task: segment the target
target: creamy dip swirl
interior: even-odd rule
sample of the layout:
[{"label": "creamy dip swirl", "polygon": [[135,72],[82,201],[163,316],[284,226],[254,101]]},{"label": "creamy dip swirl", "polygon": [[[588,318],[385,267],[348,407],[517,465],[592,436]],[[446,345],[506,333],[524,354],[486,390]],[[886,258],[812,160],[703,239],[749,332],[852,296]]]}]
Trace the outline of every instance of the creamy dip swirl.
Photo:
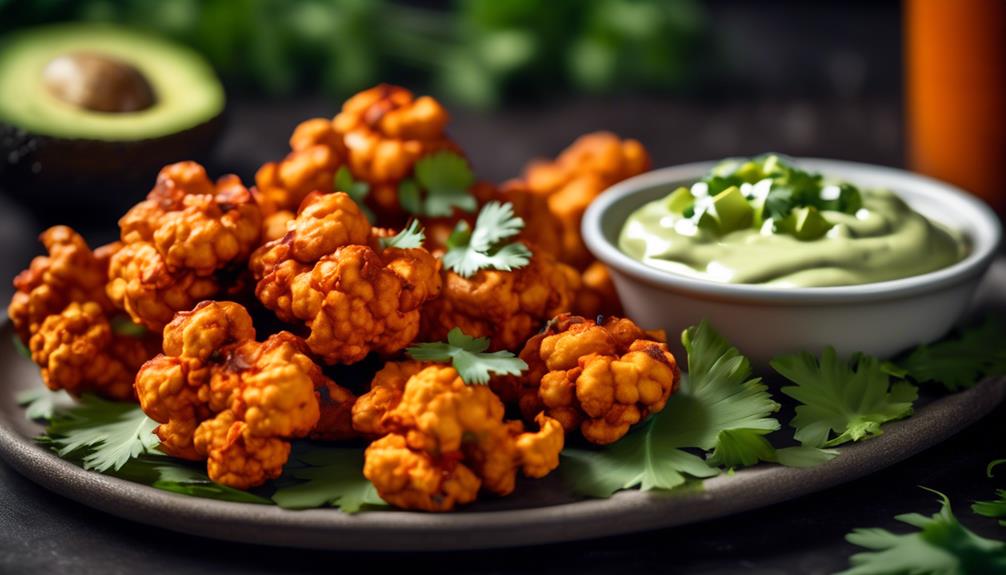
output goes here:
[{"label": "creamy dip swirl", "polygon": [[968,244],[960,233],[933,222],[912,209],[894,193],[886,190],[862,190],[862,207],[852,214],[825,210],[819,213],[832,225],[822,237],[808,241],[774,230],[770,220],[759,228],[749,227],[721,235],[695,225],[694,220],[672,210],[666,198],[653,201],[640,208],[627,219],[620,234],[619,247],[627,255],[651,267],[670,272],[723,283],[802,287],[857,285],[914,276],[946,267],[962,259],[968,252]]}]

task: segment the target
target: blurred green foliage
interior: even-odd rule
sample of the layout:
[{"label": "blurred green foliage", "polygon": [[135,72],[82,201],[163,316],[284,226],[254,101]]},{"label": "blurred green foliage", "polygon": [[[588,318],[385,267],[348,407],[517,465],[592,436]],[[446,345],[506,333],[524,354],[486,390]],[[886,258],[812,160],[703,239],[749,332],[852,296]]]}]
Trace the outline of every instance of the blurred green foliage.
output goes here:
[{"label": "blurred green foliage", "polygon": [[232,86],[278,95],[317,88],[338,98],[385,79],[423,84],[443,96],[467,105],[487,107],[512,99],[571,89],[603,93],[631,89],[671,89],[685,85],[694,69],[689,65],[705,24],[701,6],[694,0],[459,0],[442,8],[423,4],[377,0],[0,0],[0,34],[46,22],[73,20],[111,21],[168,36],[202,51]]}]

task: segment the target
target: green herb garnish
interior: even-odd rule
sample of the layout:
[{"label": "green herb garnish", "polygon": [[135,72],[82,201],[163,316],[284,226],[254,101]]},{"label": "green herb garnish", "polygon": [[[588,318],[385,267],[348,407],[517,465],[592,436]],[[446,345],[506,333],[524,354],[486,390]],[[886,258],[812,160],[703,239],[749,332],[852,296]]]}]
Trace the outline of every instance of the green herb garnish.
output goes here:
[{"label": "green herb garnish", "polygon": [[51,420],[44,435],[38,440],[49,445],[62,457],[84,451],[81,462],[84,469],[99,471],[118,470],[130,460],[146,453],[151,453],[160,441],[153,432],[158,424],[145,415],[138,405],[129,403],[108,401],[92,395],[83,395],[75,405],[51,414]]},{"label": "green herb garnish", "polygon": [[339,448],[308,444],[296,444],[280,482],[289,484],[279,487],[272,496],[272,500],[281,507],[292,509],[303,509],[327,506],[334,506],[347,513],[355,513],[366,507],[382,507],[387,505],[378,495],[373,485],[363,474],[364,450],[357,448]]},{"label": "green herb garnish", "polygon": [[[566,449],[559,470],[577,493],[597,497],[606,497],[619,490],[638,487],[644,490],[677,488],[690,480],[711,477],[720,473],[718,466],[737,467],[754,464],[761,460],[777,460],[777,453],[764,436],[781,426],[771,414],[780,409],[760,380],[751,376],[750,362],[705,322],[687,329],[681,337],[688,356],[689,376],[682,379],[681,388],[671,397],[663,411],[613,445],[599,450]],[[783,456],[795,461],[801,459],[800,454],[788,452]],[[707,459],[685,450],[692,449],[707,454]],[[802,450],[804,463],[811,450]]]},{"label": "green herb garnish", "polygon": [[25,414],[26,418],[32,421],[47,421],[51,420],[57,405],[69,401],[70,397],[64,390],[52,391],[46,388],[40,387],[24,390],[18,394],[16,399],[18,405],[25,408]]},{"label": "green herb garnish", "polygon": [[952,338],[928,345],[921,345],[895,364],[901,368],[914,380],[921,383],[930,382],[938,382],[951,391],[974,387],[984,376],[1006,375],[1006,330],[1000,322],[994,319],[989,319],[980,325],[964,329]]},{"label": "green herb garnish", "polygon": [[417,248],[422,247],[425,240],[425,235],[424,230],[417,220],[411,220],[406,227],[401,230],[398,234],[389,238],[380,238],[379,243],[383,249],[394,248],[402,249]]},{"label": "green herb garnish", "polygon": [[[977,514],[989,517],[1000,519],[999,524],[1006,527],[1006,489],[1000,489],[996,491],[997,499],[993,500],[975,502],[972,506],[972,511]],[[989,478],[993,477],[993,472],[996,467],[1006,462],[1006,459],[999,459],[991,462],[987,467],[986,473]]]},{"label": "green herb garnish", "polygon": [[368,220],[372,223],[376,222],[376,217],[372,210],[366,205],[365,200],[369,194],[370,188],[367,182],[355,180],[348,166],[342,165],[336,173],[334,179],[334,191],[341,191],[347,194],[357,205]]},{"label": "green herb garnish", "polygon": [[[795,436],[802,444],[817,447],[830,447],[882,434],[881,424],[911,416],[913,403],[917,398],[917,388],[904,381],[891,382],[890,374],[878,359],[858,353],[848,361],[840,361],[834,348],[828,347],[824,351],[819,362],[812,354],[805,353],[775,358],[771,363],[772,368],[797,385],[782,388],[781,392],[801,402],[790,425],[797,429]],[[829,439],[833,431],[837,435]]]},{"label": "green herb garnish", "polygon": [[399,202],[403,209],[418,216],[439,217],[450,217],[456,208],[468,213],[477,210],[477,199],[468,192],[475,181],[474,175],[466,159],[452,151],[442,151],[428,155],[417,161],[414,170],[414,178],[405,180],[399,186]]},{"label": "green herb garnish", "polygon": [[528,367],[526,363],[509,351],[486,352],[490,345],[489,338],[476,338],[464,334],[460,328],[456,327],[448,333],[447,342],[420,343],[407,348],[406,353],[415,360],[451,363],[466,384],[488,384],[491,374],[504,375],[519,375]]},{"label": "green herb garnish", "polygon": [[856,529],[845,537],[848,542],[871,550],[853,555],[850,559],[852,567],[838,575],[884,575],[901,574],[924,575],[963,575],[975,573],[1006,573],[1006,546],[1003,542],[983,538],[962,526],[952,513],[949,499],[942,493],[926,489],[938,495],[942,505],[940,511],[929,517],[916,513],[897,515],[896,520],[918,528],[918,531],[906,534],[896,534],[884,529]]},{"label": "green herb garnish", "polygon": [[515,215],[512,204],[493,201],[486,204],[481,210],[477,218],[475,227],[472,231],[465,221],[460,221],[447,241],[447,250],[442,259],[445,267],[464,277],[470,277],[482,269],[490,269],[508,271],[526,266],[533,255],[526,245],[520,242],[504,243],[506,239],[516,236],[524,227],[523,219]]}]

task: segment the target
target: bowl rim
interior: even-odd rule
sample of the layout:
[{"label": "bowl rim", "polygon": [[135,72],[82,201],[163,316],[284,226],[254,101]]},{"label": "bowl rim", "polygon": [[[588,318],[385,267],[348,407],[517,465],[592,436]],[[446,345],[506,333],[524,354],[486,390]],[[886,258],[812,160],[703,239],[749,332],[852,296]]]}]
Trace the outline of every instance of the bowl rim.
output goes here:
[{"label": "bowl rim", "polygon": [[949,266],[923,274],[897,279],[858,285],[821,287],[780,287],[755,284],[728,284],[683,275],[651,267],[626,255],[603,234],[604,218],[612,206],[628,197],[656,187],[699,177],[719,161],[693,162],[652,170],[621,182],[605,190],[588,207],[582,220],[581,231],[586,246],[601,262],[618,272],[649,285],[672,291],[734,300],[778,304],[789,304],[863,302],[897,298],[932,291],[959,283],[984,273],[996,255],[1002,234],[1002,226],[992,209],[981,200],[957,187],[936,179],[900,169],[863,163],[807,157],[791,157],[801,166],[833,176],[854,178],[858,176],[888,179],[904,183],[897,186],[945,204],[969,211],[968,218],[973,220],[973,227],[965,232],[972,241],[973,249],[965,258]]}]

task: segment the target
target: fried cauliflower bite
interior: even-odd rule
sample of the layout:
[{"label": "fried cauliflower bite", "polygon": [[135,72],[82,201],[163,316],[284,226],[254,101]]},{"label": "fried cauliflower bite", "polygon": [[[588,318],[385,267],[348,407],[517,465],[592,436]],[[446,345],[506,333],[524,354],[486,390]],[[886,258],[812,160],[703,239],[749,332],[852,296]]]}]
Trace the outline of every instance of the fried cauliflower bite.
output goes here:
[{"label": "fried cauliflower bite", "polygon": [[133,400],[132,384],[137,370],[153,353],[152,345],[143,338],[118,335],[113,332],[104,308],[96,302],[72,302],[60,313],[48,316],[30,339],[29,346],[33,360],[40,366],[43,382],[52,390],[62,389],[75,396],[88,392],[116,400]]},{"label": "fried cauliflower bite", "polygon": [[458,326],[468,335],[476,337],[489,337],[492,350],[508,349],[516,350],[549,319],[556,315],[570,310],[579,286],[579,276],[574,269],[557,261],[551,254],[530,245],[533,255],[527,266],[509,271],[481,270],[468,279],[448,270],[443,271],[444,290],[441,297],[430,301],[423,308],[421,337],[427,341],[445,341],[448,331]]},{"label": "fried cauliflower bite", "polygon": [[[430,511],[449,511],[456,505],[474,501],[480,489],[501,496],[513,492],[518,468],[531,478],[544,476],[558,466],[558,457],[565,441],[561,423],[543,415],[537,419],[541,430],[527,433],[520,421],[504,421],[504,405],[488,387],[464,384],[454,367],[406,362],[400,369],[385,369],[376,377],[371,391],[360,398],[364,405],[378,407],[354,410],[354,421],[371,425],[373,412],[384,412],[379,424],[388,434],[372,443],[365,452],[364,473],[384,500],[400,508]],[[385,399],[373,400],[370,396],[382,394]],[[401,379],[411,372],[400,391]],[[390,395],[393,401],[382,404]],[[368,417],[357,418],[365,411]]]},{"label": "fried cauliflower bite", "polygon": [[18,335],[26,345],[47,317],[60,313],[72,302],[94,302],[107,312],[113,308],[104,293],[107,280],[108,255],[119,246],[115,244],[92,252],[83,238],[68,226],[55,226],[44,231],[39,237],[49,255],[35,257],[28,268],[17,275],[13,281],[15,292],[8,307],[8,314]]},{"label": "fried cauliflower bite", "polygon": [[588,317],[620,315],[623,313],[622,307],[608,268],[601,262],[595,261],[581,272],[581,289],[577,292],[574,302],[572,312],[577,315]]},{"label": "fried cauliflower bite", "polygon": [[661,333],[645,332],[629,320],[610,317],[600,323],[577,316],[566,314],[556,318],[545,331],[529,340],[520,355],[530,368],[521,377],[494,382],[497,391],[504,397],[517,397],[522,414],[528,420],[542,412],[560,422],[567,432],[578,429],[587,440],[596,444],[610,444],[625,435],[630,427],[653,413],[661,411],[679,383],[679,372],[674,356],[668,351]]},{"label": "fried cauliflower bite", "polygon": [[315,194],[306,198],[298,215],[283,238],[264,245],[252,255],[251,268],[257,283],[256,296],[283,321],[303,326],[309,331],[306,341],[312,352],[329,364],[358,362],[372,351],[389,354],[400,351],[414,339],[419,329],[419,308],[425,301],[438,295],[441,287],[437,261],[424,248],[396,248],[376,249],[371,245],[370,224],[348,194]]},{"label": "fried cauliflower bite", "polygon": [[335,131],[332,121],[324,118],[314,118],[298,124],[289,140],[291,151],[282,161],[265,163],[257,172],[255,177],[257,189],[279,213],[291,213],[296,210],[307,195],[314,191],[333,192],[334,176],[340,166],[344,150],[341,135]]},{"label": "fried cauliflower bite", "polygon": [[228,291],[230,280],[222,277],[242,267],[252,250],[258,245],[262,227],[262,214],[254,197],[234,175],[221,177],[215,184],[209,180],[203,167],[193,162],[180,162],[162,168],[155,186],[146,199],[129,210],[119,221],[123,246],[111,259],[108,274],[107,294],[116,307],[125,311],[137,322],[158,333],[177,311],[190,309],[198,302]]},{"label": "fried cauliflower bite", "polygon": [[398,201],[398,187],[402,180],[410,176],[416,162],[425,155],[442,150],[458,150],[457,145],[446,136],[445,129],[449,119],[447,112],[436,100],[429,96],[415,97],[405,88],[383,84],[356,94],[344,103],[342,110],[331,122],[335,130],[341,137],[346,151],[346,163],[355,178],[370,185],[368,200],[379,216],[395,218],[402,214]]},{"label": "fried cauliflower bite", "polygon": [[133,398],[132,381],[138,368],[157,351],[152,337],[119,335],[110,326],[114,308],[104,293],[109,259],[121,246],[117,243],[103,246],[92,252],[81,236],[68,227],[56,225],[39,236],[49,253],[35,258],[28,269],[20,273],[13,281],[16,291],[7,310],[19,337],[28,346],[34,362],[39,365],[44,383],[52,390],[64,389],[75,396],[85,393],[94,393],[110,399],[129,400]]},{"label": "fried cauliflower bite", "polygon": [[164,330],[164,352],[145,363],[136,376],[135,389],[144,413],[160,423],[156,432],[161,441],[160,449],[170,455],[195,460],[206,460],[210,479],[242,490],[279,476],[289,453],[289,439],[314,434],[328,438],[343,438],[351,435],[350,406],[355,398],[324,375],[308,356],[304,342],[289,332],[279,332],[257,343],[251,318],[243,307],[231,302],[204,301],[190,312],[179,312]]},{"label": "fried cauliflower bite", "polygon": [[[586,267],[593,259],[583,243],[580,233],[580,222],[587,207],[601,192],[618,182],[646,171],[650,164],[649,154],[638,141],[629,139],[623,140],[610,132],[595,132],[580,137],[553,161],[534,161],[526,168],[522,184],[528,191],[545,197],[551,219],[529,217],[528,237],[540,234],[547,235],[553,232],[540,227],[558,226],[560,234],[557,255],[560,260],[579,269]],[[524,212],[517,212],[524,217]]]}]

